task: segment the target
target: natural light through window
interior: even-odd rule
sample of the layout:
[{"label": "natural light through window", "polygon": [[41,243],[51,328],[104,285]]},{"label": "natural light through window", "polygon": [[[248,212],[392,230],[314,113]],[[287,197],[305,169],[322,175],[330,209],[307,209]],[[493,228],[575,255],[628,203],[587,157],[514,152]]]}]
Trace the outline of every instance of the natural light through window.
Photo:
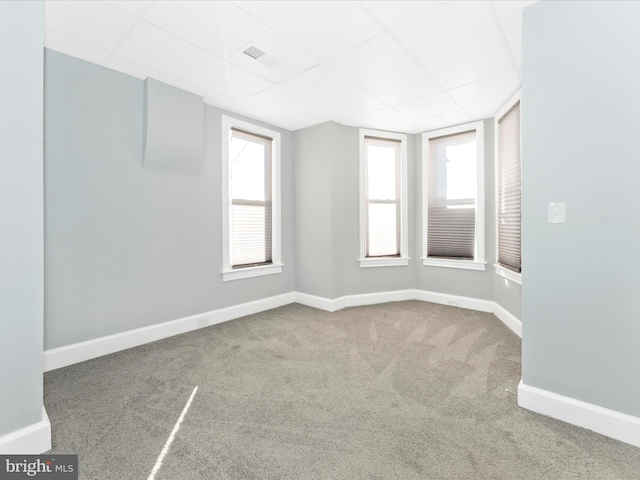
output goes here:
[{"label": "natural light through window", "polygon": [[231,224],[231,262],[233,267],[271,263],[271,139],[261,137],[238,130],[232,129],[230,152],[231,157],[230,168]]},{"label": "natural light through window", "polygon": [[266,201],[264,180],[265,176],[265,167],[264,163],[265,153],[265,146],[239,138],[236,136],[232,136],[231,143],[231,194],[233,198],[239,198]]},{"label": "natural light through window", "polygon": [[[473,142],[446,147],[446,192],[447,200],[475,199],[477,187],[476,176],[476,144],[474,140]],[[473,208],[474,203],[468,203],[459,205],[448,205],[447,208]]]},{"label": "natural light through window", "polygon": [[278,200],[279,184],[279,133],[227,117],[223,117],[223,137],[228,139],[223,149],[223,219],[225,227],[223,234],[223,280],[232,280],[282,271],[279,256],[279,204]]},{"label": "natural light through window", "polygon": [[397,167],[396,148],[377,145],[367,145],[367,191],[368,209],[367,213],[369,238],[367,256],[376,256],[399,255],[399,239],[397,234],[399,219],[398,191],[396,179],[397,175]]},{"label": "natural light through window", "polygon": [[[405,260],[399,264],[398,259],[406,256],[404,246],[406,242],[404,201],[406,178],[406,146],[404,142],[405,136],[397,134],[375,135],[368,135],[361,129],[361,165],[362,183],[361,224],[362,232],[361,261],[370,260],[365,266],[374,266],[407,264]],[[378,134],[385,132],[371,132]]]},{"label": "natural light through window", "polygon": [[423,219],[423,265],[443,267],[485,270],[484,251],[484,176],[483,141],[484,129],[482,121],[471,124],[462,125],[423,134]]}]

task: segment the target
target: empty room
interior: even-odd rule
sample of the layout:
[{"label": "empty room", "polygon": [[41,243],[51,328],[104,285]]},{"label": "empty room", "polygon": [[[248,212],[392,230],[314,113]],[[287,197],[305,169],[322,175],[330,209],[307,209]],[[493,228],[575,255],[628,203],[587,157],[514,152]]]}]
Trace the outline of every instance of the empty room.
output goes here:
[{"label": "empty room", "polygon": [[640,243],[638,203],[631,194],[640,175],[640,49],[640,3],[632,1],[475,0],[417,1],[254,1],[14,0],[0,2],[0,288],[0,478],[129,479],[640,479],[640,353],[639,258],[626,250]]}]

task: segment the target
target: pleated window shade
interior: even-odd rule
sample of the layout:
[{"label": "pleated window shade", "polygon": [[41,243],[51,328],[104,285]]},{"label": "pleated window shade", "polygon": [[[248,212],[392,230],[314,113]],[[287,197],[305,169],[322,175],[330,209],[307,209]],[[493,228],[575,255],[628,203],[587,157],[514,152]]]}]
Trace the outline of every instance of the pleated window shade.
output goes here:
[{"label": "pleated window shade", "polygon": [[401,216],[402,212],[401,197],[401,142],[398,140],[364,136],[365,159],[366,245],[366,257],[380,257],[401,256]]},{"label": "pleated window shade", "polygon": [[476,233],[477,160],[476,139],[476,130],[429,139],[428,183],[427,236],[427,258],[475,259]]},{"label": "pleated window shade", "polygon": [[521,273],[521,159],[520,136],[520,104],[519,102],[498,121],[498,257],[498,264]]},{"label": "pleated window shade", "polygon": [[231,240],[230,244],[231,262],[233,269],[272,263],[272,239],[273,235],[272,220],[272,139],[233,128],[231,128],[230,153]]}]

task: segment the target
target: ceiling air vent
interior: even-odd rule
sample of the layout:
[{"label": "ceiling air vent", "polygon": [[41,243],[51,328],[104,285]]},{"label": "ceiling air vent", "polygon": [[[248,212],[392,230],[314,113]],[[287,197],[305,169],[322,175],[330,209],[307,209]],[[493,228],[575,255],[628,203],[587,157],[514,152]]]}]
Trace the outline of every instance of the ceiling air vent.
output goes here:
[{"label": "ceiling air vent", "polygon": [[250,46],[243,50],[243,54],[244,53],[249,56],[256,60],[265,55],[266,53],[254,46]]},{"label": "ceiling air vent", "polygon": [[256,61],[260,63],[266,67],[270,69],[279,65],[283,62],[278,58],[273,55],[266,52],[252,44],[246,46],[239,51],[246,55],[247,55]]}]

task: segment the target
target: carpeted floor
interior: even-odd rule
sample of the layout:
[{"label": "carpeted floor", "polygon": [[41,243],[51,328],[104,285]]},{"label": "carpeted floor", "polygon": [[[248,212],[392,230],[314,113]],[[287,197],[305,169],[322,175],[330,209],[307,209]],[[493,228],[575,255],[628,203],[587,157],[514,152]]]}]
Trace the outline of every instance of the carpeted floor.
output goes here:
[{"label": "carpeted floor", "polygon": [[520,339],[491,314],[416,301],[344,309],[333,314],[294,304],[89,361],[45,374],[45,405],[52,424],[53,452],[79,454],[80,479],[147,479],[195,385],[199,389],[156,478],[177,480],[198,479],[502,479],[590,479],[633,480],[640,478],[640,449],[518,408],[515,393],[520,376]]}]

